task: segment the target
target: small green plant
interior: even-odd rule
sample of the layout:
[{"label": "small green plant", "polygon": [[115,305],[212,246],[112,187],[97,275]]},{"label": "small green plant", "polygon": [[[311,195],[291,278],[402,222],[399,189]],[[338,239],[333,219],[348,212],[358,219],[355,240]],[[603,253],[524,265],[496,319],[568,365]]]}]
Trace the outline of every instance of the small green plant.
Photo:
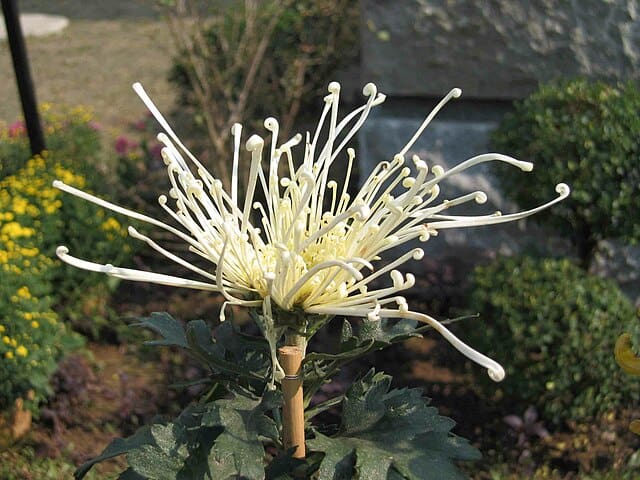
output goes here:
[{"label": "small green plant", "polygon": [[[270,344],[263,336],[251,336],[229,322],[222,323],[214,332],[201,320],[193,321],[184,326],[166,313],[154,313],[139,324],[155,331],[163,337],[149,344],[178,347],[186,351],[201,363],[209,375],[195,383],[206,386],[201,402],[187,407],[176,419],[147,425],[127,439],[115,439],[100,455],[80,467],[75,478],[82,479],[96,463],[121,455],[126,455],[129,467],[119,478],[147,478],[185,479],[232,478],[262,479],[311,478],[315,473],[320,479],[353,478],[358,471],[362,478],[395,478],[420,479],[426,470],[433,472],[436,478],[460,478],[453,460],[476,460],[480,453],[466,441],[450,432],[456,422],[439,415],[417,389],[390,390],[391,377],[372,370],[353,384],[347,392],[319,404],[309,405],[314,393],[346,364],[368,353],[420,334],[425,328],[416,329],[416,322],[405,321],[395,324],[384,321],[367,322],[354,330],[346,320],[335,353],[311,353],[304,359],[303,372],[306,410],[305,421],[309,454],[306,459],[296,459],[281,441],[283,425],[280,413],[283,401],[279,391],[268,388],[271,367]],[[317,416],[331,408],[343,410],[340,424],[328,428],[313,422]]]},{"label": "small green plant", "polygon": [[[542,419],[558,423],[570,419],[579,421],[623,406],[629,407],[640,399],[638,390],[627,382],[611,354],[617,337],[634,315],[634,307],[612,282],[588,274],[568,260],[543,259],[539,260],[526,257],[500,259],[491,265],[476,268],[474,274],[470,308],[481,313],[485,320],[480,330],[470,323],[461,326],[477,347],[506,362],[507,379],[500,385],[507,403],[523,408],[530,404],[536,406],[542,414]],[[488,394],[495,394],[494,385],[487,389]]]},{"label": "small green plant", "polygon": [[640,241],[640,224],[637,220],[640,188],[640,91],[634,83],[614,85],[577,80],[555,84],[543,85],[527,99],[516,104],[515,111],[507,116],[493,135],[493,142],[498,149],[534,163],[536,168],[530,177],[524,178],[505,169],[497,172],[502,178],[505,191],[517,202],[525,204],[533,199],[539,200],[548,197],[548,183],[560,177],[566,180],[573,192],[571,200],[540,216],[541,221],[546,221],[573,241],[583,265],[587,267],[600,240],[615,237],[631,242]]},{"label": "small green plant", "polygon": [[279,138],[289,139],[299,118],[317,110],[316,96],[320,94],[337,69],[352,64],[358,55],[358,42],[359,3],[350,0],[290,1],[263,1],[247,0],[224,7],[216,4],[217,11],[201,11],[202,2],[188,1],[163,3],[171,5],[166,12],[179,52],[169,79],[176,85],[183,110],[191,113],[196,125],[206,130],[212,150],[210,160],[218,176],[226,185],[231,176],[227,156],[229,145],[228,134],[233,124],[248,118],[255,119],[249,127],[256,130],[262,128],[262,123],[268,116],[279,118]]}]

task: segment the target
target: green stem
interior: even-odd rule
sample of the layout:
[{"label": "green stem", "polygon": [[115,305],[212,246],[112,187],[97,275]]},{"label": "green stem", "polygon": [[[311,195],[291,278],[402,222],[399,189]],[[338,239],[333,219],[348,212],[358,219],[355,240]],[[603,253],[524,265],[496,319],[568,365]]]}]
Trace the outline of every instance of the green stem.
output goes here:
[{"label": "green stem", "polygon": [[303,354],[303,359],[306,354],[307,340],[305,336],[297,332],[293,331],[289,331],[285,333],[285,345],[292,346],[297,346],[302,350]]}]

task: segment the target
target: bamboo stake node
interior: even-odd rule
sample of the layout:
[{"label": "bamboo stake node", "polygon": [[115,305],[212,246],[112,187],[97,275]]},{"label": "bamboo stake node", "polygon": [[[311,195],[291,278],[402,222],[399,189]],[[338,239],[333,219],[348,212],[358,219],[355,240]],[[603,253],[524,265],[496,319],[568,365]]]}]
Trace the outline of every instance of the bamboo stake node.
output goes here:
[{"label": "bamboo stake node", "polygon": [[280,364],[284,370],[285,376],[282,381],[283,403],[283,413],[282,417],[283,425],[283,443],[286,450],[295,447],[293,458],[304,458],[306,454],[305,448],[303,390],[302,385],[301,367],[303,356],[303,352],[301,348],[297,346],[283,346],[278,351]]}]

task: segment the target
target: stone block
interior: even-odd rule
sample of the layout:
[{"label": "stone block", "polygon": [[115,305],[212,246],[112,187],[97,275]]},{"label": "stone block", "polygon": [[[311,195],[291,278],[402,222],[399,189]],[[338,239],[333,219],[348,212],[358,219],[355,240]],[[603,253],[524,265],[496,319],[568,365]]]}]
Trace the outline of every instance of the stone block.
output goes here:
[{"label": "stone block", "polygon": [[479,2],[466,0],[362,0],[362,55],[363,79],[374,82],[389,95],[438,97],[447,92],[453,83],[462,88],[467,97],[499,99],[521,98],[531,92],[539,82],[580,75],[611,80],[640,79],[640,11],[637,0],[492,0]]}]

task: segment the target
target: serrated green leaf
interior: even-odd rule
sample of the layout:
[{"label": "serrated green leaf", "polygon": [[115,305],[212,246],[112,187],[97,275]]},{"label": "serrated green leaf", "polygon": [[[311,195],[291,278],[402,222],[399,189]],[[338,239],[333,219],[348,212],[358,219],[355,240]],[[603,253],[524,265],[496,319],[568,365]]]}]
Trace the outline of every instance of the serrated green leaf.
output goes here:
[{"label": "serrated green leaf", "polygon": [[130,437],[125,439],[117,438],[110,442],[100,455],[95,457],[78,467],[73,476],[78,480],[82,479],[94,465],[105,460],[124,454],[143,445],[153,443],[153,437],[151,436],[150,427],[146,426],[141,428]]},{"label": "serrated green leaf", "polygon": [[233,376],[260,380],[263,378],[252,371],[246,369],[242,364],[225,359],[225,351],[224,347],[213,340],[211,329],[201,320],[197,320],[187,323],[186,336],[188,347],[193,354],[215,371],[221,372],[225,374],[233,374]]},{"label": "serrated green leaf", "polygon": [[139,448],[132,450],[127,453],[127,460],[130,466],[134,471],[150,480],[176,480],[180,479],[179,474],[184,465],[184,459],[177,455],[175,456],[167,455],[162,449],[155,445],[144,445]]},{"label": "serrated green leaf", "polygon": [[359,381],[353,384],[345,396],[343,404],[342,423],[342,431],[348,435],[374,430],[376,429],[376,424],[381,421],[386,412],[385,398],[384,395],[388,392],[390,385],[391,377],[379,373],[374,375],[373,369],[366,376]]},{"label": "serrated green leaf", "polygon": [[165,346],[178,346],[183,348],[187,348],[187,341],[183,326],[169,314],[165,312],[153,312],[150,317],[142,318],[141,321],[131,325],[148,328],[160,334],[164,338],[161,340],[154,340],[145,342],[146,345]]},{"label": "serrated green leaf", "polygon": [[325,453],[319,467],[320,479],[341,478],[353,469],[358,473],[358,478],[381,480],[404,478],[411,480],[431,479],[436,480],[458,480],[466,477],[455,467],[454,460],[476,460],[480,453],[463,439],[449,433],[454,424],[452,420],[440,416],[435,408],[430,407],[417,389],[389,390],[391,377],[371,371],[354,384],[345,395],[343,402],[343,418],[338,435],[331,438],[315,432],[315,437],[307,441],[308,450]]},{"label": "serrated green leaf", "polygon": [[403,319],[389,326],[389,322],[384,318],[379,320],[371,320],[363,321],[358,332],[358,337],[361,341],[367,339],[371,339],[385,343],[391,343],[398,340],[402,340],[416,335],[415,333],[417,322],[411,320]]},{"label": "serrated green leaf", "polygon": [[355,448],[347,443],[337,441],[316,432],[315,438],[306,440],[307,446],[312,450],[323,452],[324,456],[320,465],[318,472],[318,480],[351,480],[354,474]]},{"label": "serrated green leaf", "polygon": [[190,453],[189,446],[193,448],[199,443],[198,431],[193,428],[200,425],[199,420],[202,406],[190,406],[181,413],[173,422],[166,424],[156,423],[149,428],[153,442],[131,450],[127,454],[127,460],[132,470],[150,480],[181,480],[203,478],[202,475],[194,476],[193,466],[197,466],[198,462],[193,460],[189,460]]},{"label": "serrated green leaf", "polygon": [[220,400],[214,403],[212,407],[202,418],[202,424],[206,426],[219,426],[225,429],[218,437],[209,454],[209,466],[215,478],[225,478],[229,476],[237,476],[251,480],[261,480],[265,478],[264,458],[265,454],[262,438],[266,437],[276,441],[279,435],[275,422],[263,414],[267,411],[280,406],[281,402],[279,393],[267,391],[260,402],[242,397],[226,400]]},{"label": "serrated green leaf", "polygon": [[[446,452],[439,450],[429,450],[427,445],[422,444],[419,438],[411,442],[407,442],[399,451],[394,453],[394,457],[393,468],[406,478],[410,480],[466,480],[468,477],[460,471],[452,461],[447,457]],[[439,438],[438,442],[446,442],[446,436]]]},{"label": "serrated green leaf", "polygon": [[170,424],[166,425],[160,424],[155,424],[151,426],[151,433],[156,444],[160,449],[161,451],[170,456],[177,456],[183,459],[187,457],[188,453],[185,445],[178,444],[184,434],[184,427],[179,424]]},{"label": "serrated green leaf", "polygon": [[146,478],[140,475],[133,470],[129,468],[123,472],[118,476],[118,480],[147,480]]},{"label": "serrated green leaf", "polygon": [[274,458],[268,465],[265,470],[265,476],[266,480],[293,480],[298,478],[302,478],[302,470],[306,469],[308,463],[303,459],[293,458],[292,453],[296,450],[293,448],[288,451]]}]

